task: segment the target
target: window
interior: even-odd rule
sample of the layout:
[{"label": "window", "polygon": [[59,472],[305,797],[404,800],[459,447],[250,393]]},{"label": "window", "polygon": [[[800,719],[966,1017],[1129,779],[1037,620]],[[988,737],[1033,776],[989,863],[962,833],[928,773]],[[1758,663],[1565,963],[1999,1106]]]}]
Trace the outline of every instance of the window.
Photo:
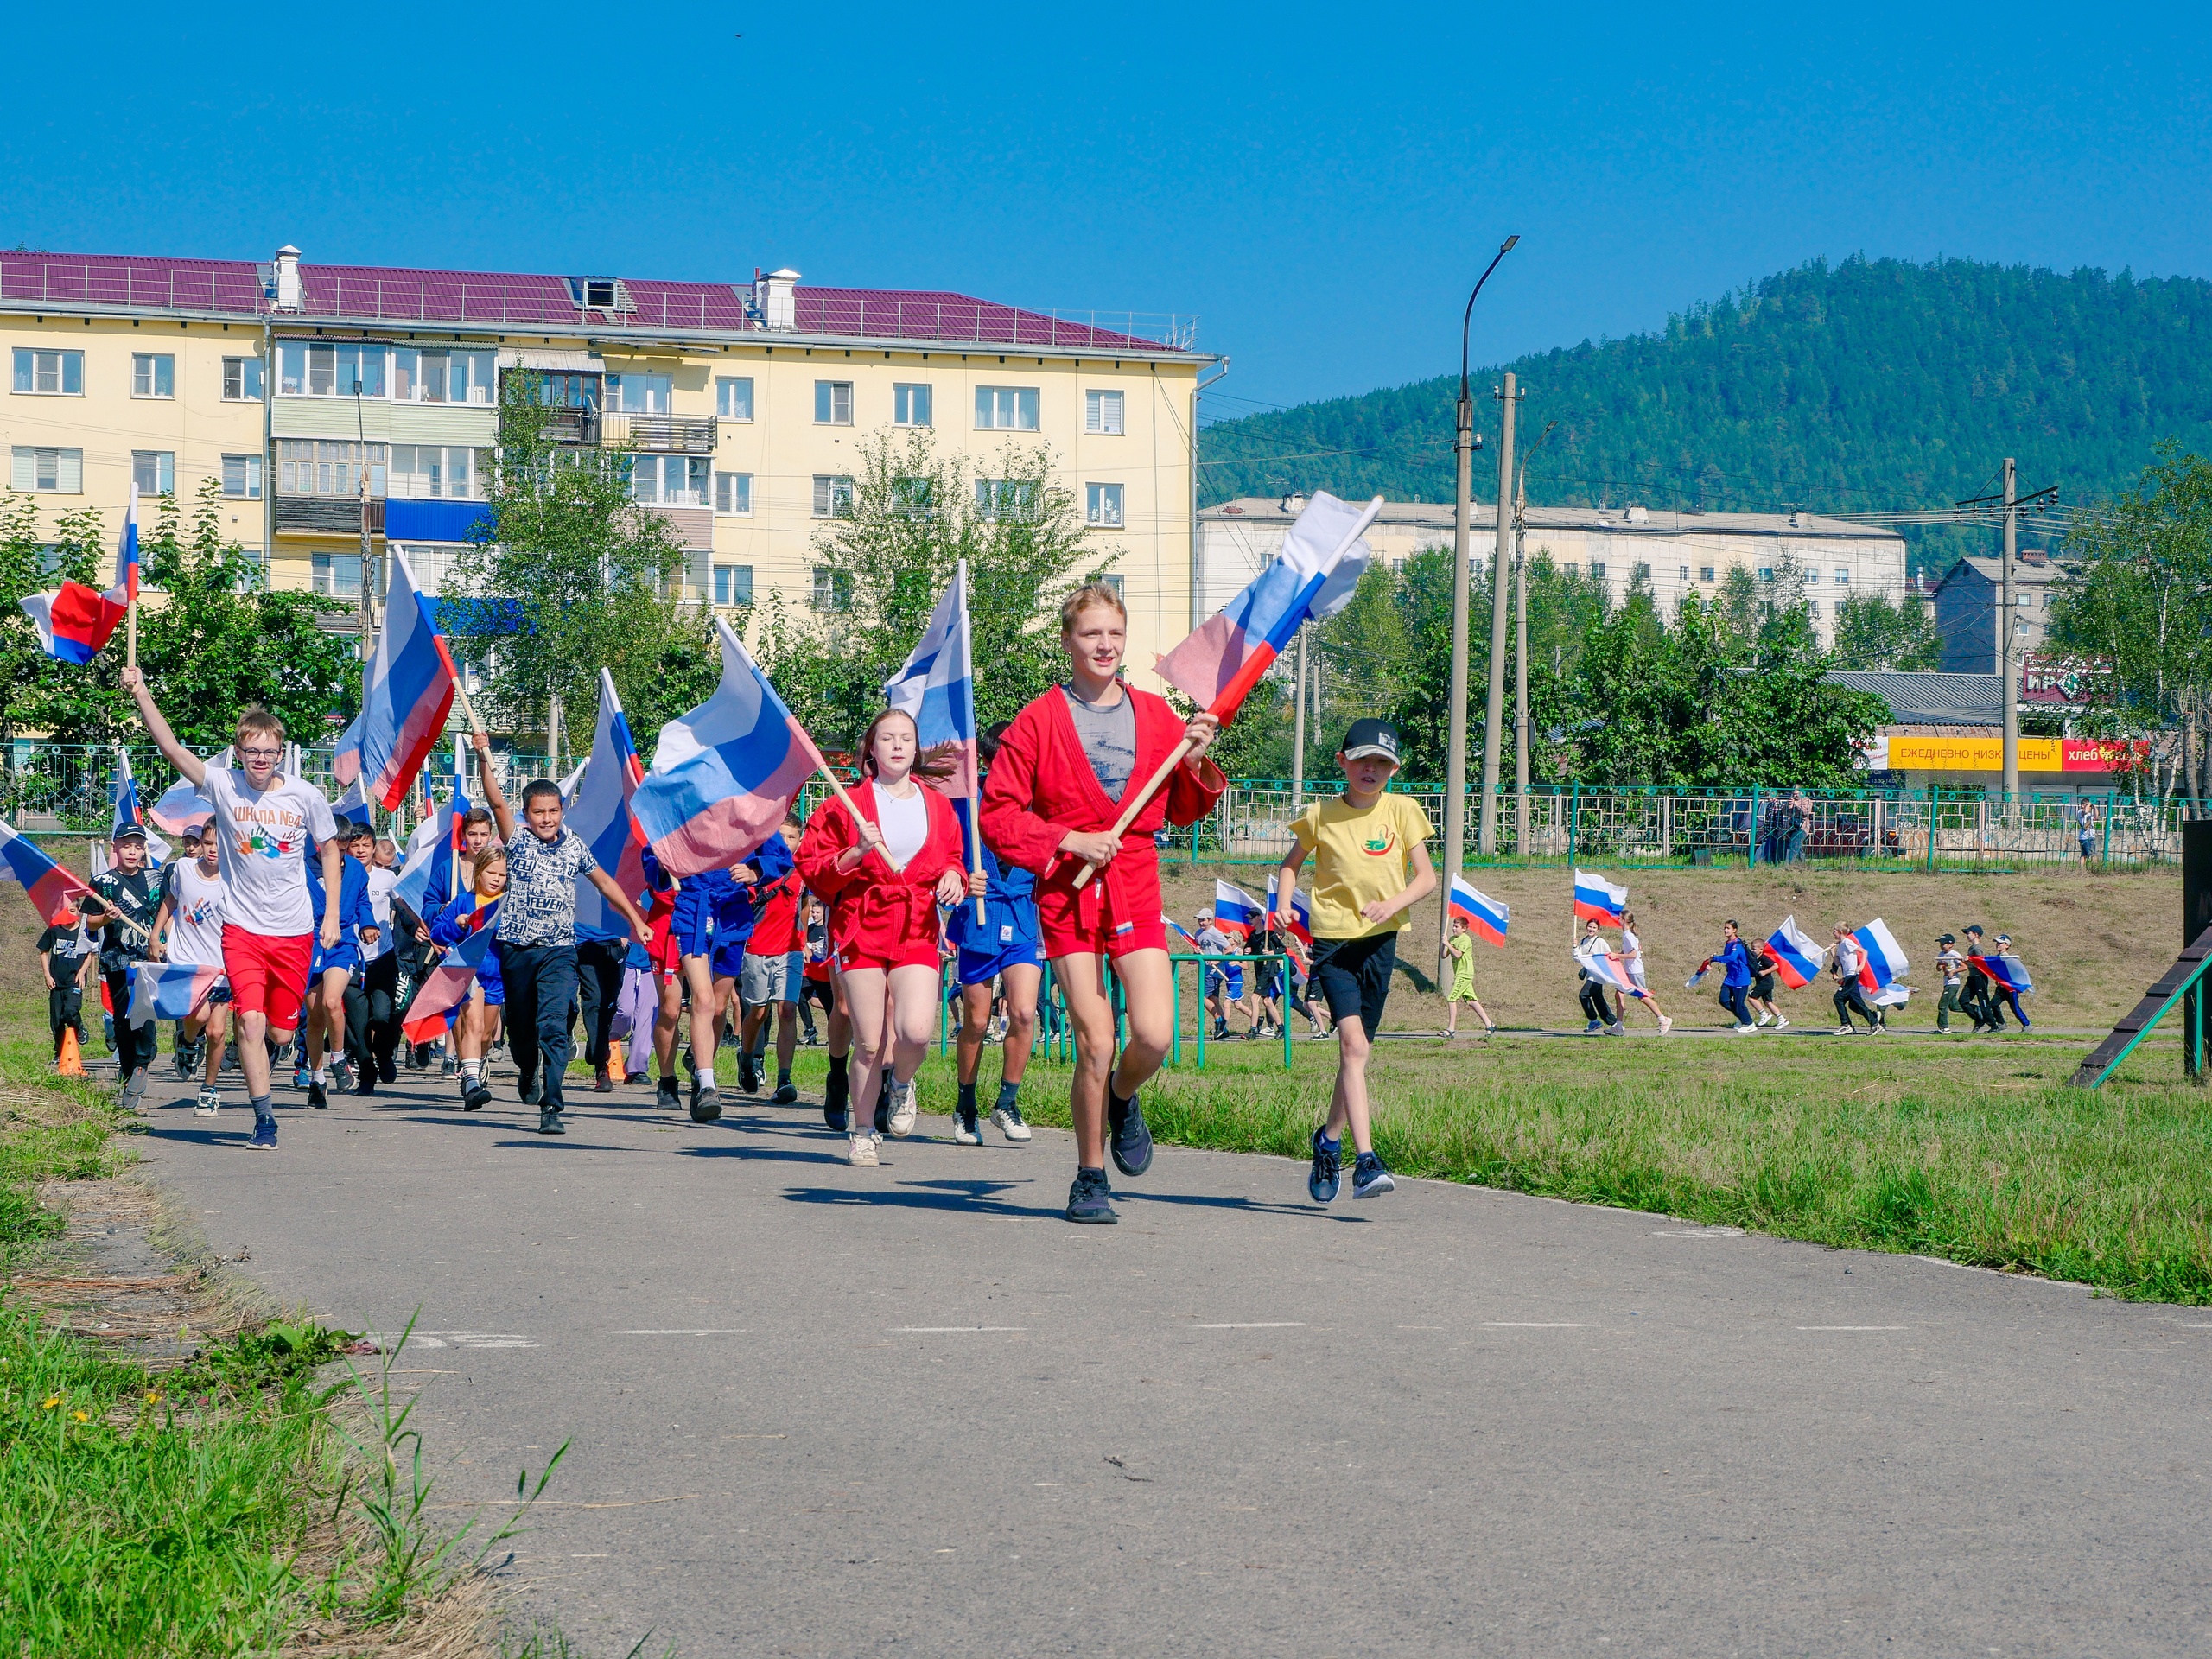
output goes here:
[{"label": "window", "polygon": [[536,375],[538,404],[549,408],[595,410],[600,407],[600,375],[589,372],[539,372]]},{"label": "window", "polygon": [[1652,567],[1647,563],[1638,563],[1634,568],[1634,579],[1649,582],[1652,574]]},{"label": "window", "polygon": [[[404,543],[395,550],[404,554],[419,591],[434,595],[442,593],[442,585],[454,569],[462,545],[451,543]],[[472,675],[468,682],[471,690],[476,690],[477,682]],[[465,664],[461,671],[468,673]]]},{"label": "window", "polygon": [[730,516],[750,516],[753,512],[753,475],[748,473],[717,472],[714,475],[714,509],[717,514]]},{"label": "window", "polygon": [[[279,395],[381,398],[386,395],[387,350],[382,344],[341,344],[287,340],[277,342]],[[398,354],[410,359],[415,354],[410,351]]]},{"label": "window", "polygon": [[713,570],[713,602],[717,606],[750,606],[753,601],[753,568],[749,566],[716,565]]},{"label": "window", "polygon": [[390,496],[409,499],[476,499],[480,497],[480,473],[475,451],[468,447],[401,444],[391,447],[388,488]]},{"label": "window", "polygon": [[387,444],[283,439],[278,441],[279,492],[286,495],[358,496],[360,489],[362,472],[365,466],[371,497],[382,498],[386,494]]},{"label": "window", "polygon": [[1087,583],[1104,587],[1119,598],[1125,598],[1123,577],[1118,574],[1101,572],[1093,572],[1086,579]]},{"label": "window", "polygon": [[608,407],[612,411],[625,413],[666,413],[670,411],[671,378],[665,374],[628,372],[607,376]]},{"label": "window", "polygon": [[853,382],[817,380],[814,384],[815,404],[814,420],[818,424],[849,425],[853,423]]},{"label": "window", "polygon": [[641,454],[632,456],[631,497],[636,501],[666,506],[705,506],[708,501],[709,461],[707,458],[668,454]]},{"label": "window", "polygon": [[1604,562],[1592,562],[1589,567],[1590,576],[1594,581],[1604,581],[1607,575],[1607,567]]},{"label": "window", "polygon": [[1120,435],[1123,433],[1123,394],[1121,391],[1090,390],[1085,394],[1085,433],[1092,435]]},{"label": "window", "polygon": [[1563,566],[1564,575],[1570,579],[1573,579],[1579,576],[1579,567],[1577,563],[1568,563]]},{"label": "window", "polygon": [[312,585],[315,594],[334,595],[358,595],[361,589],[361,560],[359,554],[315,553],[312,556]]},{"label": "window", "polygon": [[932,388],[927,384],[894,384],[894,404],[893,425],[925,428],[933,426]]},{"label": "window", "polygon": [[1713,583],[1715,580],[1715,567],[1707,566],[1700,568],[1700,581],[1706,583]]},{"label": "window", "polygon": [[976,429],[1035,431],[1039,429],[1039,391],[1035,388],[978,386],[976,390]]},{"label": "window", "polygon": [[1685,565],[1679,567],[1678,576],[1678,582],[1686,584],[1690,581],[1690,567]]},{"label": "window", "polygon": [[[399,401],[488,404],[494,402],[493,378],[494,353],[483,351],[434,351],[400,346],[393,351],[392,397]],[[380,395],[372,387],[365,395]]]},{"label": "window", "polygon": [[132,358],[132,396],[137,397],[172,398],[175,394],[175,356],[164,353],[133,353]]},{"label": "window", "polygon": [[976,484],[978,512],[987,520],[1009,519],[1017,521],[1029,515],[1037,499],[1037,485],[1034,480],[978,478]]},{"label": "window", "polygon": [[581,283],[583,293],[582,309],[613,310],[618,302],[618,286],[614,278],[584,278]]},{"label": "window", "polygon": [[78,494],[82,493],[82,449],[20,446],[13,448],[11,460],[11,488],[19,492]]},{"label": "window", "polygon": [[850,602],[850,578],[847,574],[825,566],[812,566],[811,607],[817,612],[839,613],[849,609]]},{"label": "window", "polygon": [[1838,567],[1834,569],[1833,578],[1835,586],[1848,586],[1850,580],[1850,572],[1847,568]]},{"label": "window", "polygon": [[222,397],[227,401],[262,401],[264,397],[264,368],[262,359],[257,356],[226,357],[222,359]]},{"label": "window", "polygon": [[1760,581],[1771,582],[1775,578],[1775,572],[1772,567],[1760,567],[1758,570],[1758,577]]},{"label": "window", "polygon": [[753,421],[753,380],[748,377],[740,378],[721,377],[716,379],[716,411],[719,418],[739,422]]},{"label": "window", "polygon": [[812,516],[823,518],[851,517],[853,501],[853,481],[850,477],[839,475],[813,475]]},{"label": "window", "polygon": [[1085,486],[1085,520],[1088,527],[1118,528],[1123,525],[1123,486],[1120,484],[1091,483]]},{"label": "window", "polygon": [[13,388],[16,392],[49,395],[83,396],[83,354],[81,351],[50,351],[16,347],[13,353],[14,373]]},{"label": "window", "polygon": [[222,491],[226,499],[260,499],[264,493],[264,457],[259,454],[226,454],[222,457]]},{"label": "window", "polygon": [[1808,600],[1805,601],[1806,613],[1811,617],[1817,619],[1820,614],[1820,602],[1816,600]]},{"label": "window", "polygon": [[172,493],[175,489],[175,452],[134,450],[132,454],[133,481],[142,495]]},{"label": "window", "polygon": [[936,508],[932,480],[926,478],[894,478],[892,487],[891,502],[893,511],[903,517],[918,519],[925,519],[932,516]]}]

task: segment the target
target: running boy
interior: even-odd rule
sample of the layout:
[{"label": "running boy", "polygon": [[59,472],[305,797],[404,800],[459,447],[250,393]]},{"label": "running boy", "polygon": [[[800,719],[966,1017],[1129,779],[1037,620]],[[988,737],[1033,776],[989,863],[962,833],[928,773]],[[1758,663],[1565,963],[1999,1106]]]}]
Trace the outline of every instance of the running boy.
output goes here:
[{"label": "running boy", "polygon": [[277,771],[286,738],[282,721],[265,708],[251,707],[238,716],[232,748],[240,767],[213,768],[180,743],[156,704],[140,670],[125,667],[120,677],[164,758],[212,804],[224,893],[223,961],[237,1025],[238,1056],[257,1124],[248,1147],[274,1150],[277,1143],[266,1040],[273,1031],[288,1043],[300,1020],[315,931],[306,875],[305,852],[310,837],[318,844],[325,898],[319,937],[324,949],[340,943],[340,855],[331,805],[317,789]]},{"label": "running boy", "polygon": [[1954,1012],[1964,1012],[1961,998],[1966,967],[1965,957],[1957,950],[1955,936],[1946,931],[1936,941],[1939,952],[1936,964],[1942,976],[1942,989],[1937,1009],[1937,1031],[1945,1033],[1951,1033],[1950,1014]]},{"label": "running boy", "polygon": [[1315,1203],[1327,1204],[1338,1194],[1342,1138],[1348,1125],[1357,1152],[1352,1186],[1355,1198],[1379,1197],[1394,1190],[1394,1182],[1372,1147],[1365,1067],[1383,1012],[1398,942],[1411,907],[1434,891],[1438,882],[1424,845],[1434,830],[1412,798],[1385,792],[1402,753],[1399,732],[1387,721],[1366,717],[1351,723],[1336,757],[1346,783],[1339,798],[1314,802],[1292,823],[1294,843],[1277,873],[1278,903],[1288,903],[1307,856],[1316,858],[1312,889],[1313,982],[1319,986],[1336,1026],[1341,1058],[1325,1123],[1313,1134],[1309,1192]]},{"label": "running boy", "polygon": [[74,1030],[81,1051],[85,1038],[81,1010],[83,987],[98,954],[87,935],[83,917],[73,906],[59,909],[37,942],[49,996],[49,1018],[55,1059],[60,1058],[65,1031]]}]

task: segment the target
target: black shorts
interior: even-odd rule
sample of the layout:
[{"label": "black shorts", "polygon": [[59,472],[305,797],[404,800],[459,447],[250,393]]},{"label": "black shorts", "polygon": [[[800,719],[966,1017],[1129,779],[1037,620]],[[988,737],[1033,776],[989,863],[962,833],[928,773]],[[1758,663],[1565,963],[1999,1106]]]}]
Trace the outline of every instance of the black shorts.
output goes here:
[{"label": "black shorts", "polygon": [[1754,979],[1748,995],[1751,1000],[1770,1001],[1773,996],[1775,985],[1774,976],[1770,973],[1760,974]]},{"label": "black shorts", "polygon": [[1379,1029],[1395,965],[1397,933],[1392,931],[1349,939],[1316,939],[1309,988],[1318,987],[1335,1023],[1358,1017],[1367,1035],[1372,1038]]}]

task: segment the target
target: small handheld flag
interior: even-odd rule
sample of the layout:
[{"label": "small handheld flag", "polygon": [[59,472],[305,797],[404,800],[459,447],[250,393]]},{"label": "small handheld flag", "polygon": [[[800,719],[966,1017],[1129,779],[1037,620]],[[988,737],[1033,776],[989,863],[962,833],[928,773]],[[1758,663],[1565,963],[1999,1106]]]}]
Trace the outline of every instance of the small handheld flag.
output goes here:
[{"label": "small handheld flag", "polygon": [[1870,991],[1881,989],[1908,971],[1909,965],[1904,952],[1884,922],[1878,917],[1853,932],[1853,937],[1863,952],[1859,980]]},{"label": "small handheld flag", "polygon": [[429,810],[410,836],[391,897],[423,919],[429,893],[435,890],[448,901],[458,891],[455,876],[459,852],[463,843],[462,822],[472,805],[463,791],[461,770],[462,750],[456,743],[453,794],[444,808]]},{"label": "small handheld flag", "polygon": [[446,639],[437,626],[432,601],[418,589],[404,552],[393,549],[384,624],[364,671],[362,710],[340,739],[332,763],[333,778],[341,785],[359,785],[365,797],[389,811],[406,800],[410,786],[443,730],[456,695],[459,677]]},{"label": "small handheld flag", "polygon": [[1236,885],[1217,879],[1212,916],[1216,927],[1233,939],[1243,940],[1263,925],[1266,912],[1256,899]]},{"label": "small handheld flag", "polygon": [[[883,689],[889,708],[905,712],[915,721],[918,753],[925,756],[950,750],[957,767],[951,778],[936,785],[957,804],[971,872],[982,870],[982,848],[978,820],[979,766],[966,561],[963,559],[933,611],[921,639]],[[976,921],[984,921],[985,900],[979,895],[975,900]]]},{"label": "small handheld flag", "polygon": [[[179,778],[146,812],[152,823],[168,834],[180,835],[203,826],[213,819],[213,804],[190,780]],[[209,772],[231,770],[234,764],[232,747],[228,747],[206,763]]]},{"label": "small handheld flag", "polygon": [[1601,876],[1592,874],[1577,868],[1573,873],[1573,913],[1579,921],[1596,920],[1605,925],[1620,925],[1629,895],[1628,887],[1610,883]]},{"label": "small handheld flag", "polygon": [[1766,941],[1777,957],[1777,975],[1785,986],[1794,989],[1804,988],[1818,976],[1822,950],[1817,943],[1796,927],[1794,913],[1787,917]]},{"label": "small handheld flag", "polygon": [[1309,948],[1313,944],[1310,908],[1304,894],[1294,886],[1291,891],[1287,918],[1284,918],[1279,890],[1280,874],[1278,871],[1269,875],[1267,896],[1267,913],[1286,927],[1287,931]]},{"label": "small handheld flag", "polygon": [[1506,945],[1510,916],[1508,906],[1483,893],[1463,876],[1456,875],[1452,880],[1449,903],[1450,914],[1466,919],[1471,931],[1497,947]]},{"label": "small handheld flag", "polygon": [[139,489],[135,479],[130,487],[125,518],[118,546],[118,580],[126,608],[126,665],[136,668],[137,606],[139,592],[140,563],[138,526]]},{"label": "small handheld flag", "polygon": [[42,650],[54,659],[75,665],[87,665],[123,622],[129,610],[119,588],[104,592],[67,580],[54,591],[25,595],[19,603],[34,625]]},{"label": "small handheld flag", "polygon": [[402,1031],[409,1042],[432,1041],[446,1029],[447,1016],[467,1001],[469,987],[495,941],[494,922],[500,901],[496,899],[479,909],[471,918],[472,932],[449,950],[423,982],[409,1007]]},{"label": "small handheld flag", "polygon": [[76,899],[91,893],[89,887],[49,857],[35,844],[3,823],[0,823],[0,879],[22,886],[41,918],[51,918],[66,905],[73,906]]},{"label": "small handheld flag", "polygon": [[1578,949],[1573,954],[1576,964],[1594,982],[1632,995],[1639,990],[1624,958],[1617,951]]}]

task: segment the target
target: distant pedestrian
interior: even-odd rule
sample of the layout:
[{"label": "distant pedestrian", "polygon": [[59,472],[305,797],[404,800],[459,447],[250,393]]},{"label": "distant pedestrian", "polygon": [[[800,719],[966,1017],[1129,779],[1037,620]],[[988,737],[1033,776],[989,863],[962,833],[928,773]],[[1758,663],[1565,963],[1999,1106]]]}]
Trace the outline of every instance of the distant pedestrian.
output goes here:
[{"label": "distant pedestrian", "polygon": [[1458,1008],[1461,1001],[1468,1002],[1484,1023],[1485,1035],[1494,1034],[1496,1027],[1476,995],[1471,927],[1465,916],[1454,915],[1452,919],[1451,936],[1443,948],[1452,968],[1447,1002],[1447,1023],[1442,1033],[1446,1038],[1456,1037]]},{"label": "distant pedestrian", "polygon": [[[1622,916],[1623,934],[1621,957],[1636,988],[1630,995],[1646,1007],[1656,1018],[1659,1033],[1663,1036],[1670,1031],[1675,1021],[1665,1014],[1649,988],[1641,941],[1636,931],[1636,917],[1632,911],[1624,910]],[[1621,1013],[1624,1021],[1626,1001],[1623,999]]]},{"label": "distant pedestrian", "polygon": [[1787,1029],[1790,1023],[1774,1001],[1777,969],[1780,958],[1768,939],[1747,942],[1753,978],[1745,999],[1747,1007],[1755,1012],[1754,1027],[1762,1027],[1771,1021],[1776,1030]]},{"label": "distant pedestrian", "polygon": [[1950,1015],[1953,1012],[1964,1012],[1961,998],[1967,964],[1964,957],[1957,950],[1955,935],[1946,932],[1936,939],[1939,951],[1936,964],[1942,976],[1942,989],[1937,1009],[1936,1027],[1939,1033],[1951,1033]]},{"label": "distant pedestrian", "polygon": [[[1624,1027],[1608,995],[1606,982],[1591,975],[1586,966],[1578,969],[1579,999],[1586,1018],[1586,1034],[1599,1033],[1624,1034]],[[1586,921],[1583,935],[1574,949],[1576,957],[1586,961],[1593,957],[1603,957],[1611,954],[1611,942],[1603,935],[1600,923],[1592,917]]]},{"label": "distant pedestrian", "polygon": [[86,1040],[81,1012],[83,988],[97,959],[97,950],[86,931],[83,916],[71,905],[57,911],[37,943],[49,996],[49,1019],[55,1058],[60,1057],[65,1031],[74,1030],[81,1050]]},{"label": "distant pedestrian", "polygon": [[2094,856],[2097,839],[2098,811],[2094,803],[2084,799],[2078,802],[2075,810],[2076,831],[2082,868],[2087,872]]},{"label": "distant pedestrian", "polygon": [[[2008,1005],[2023,1032],[2032,1029],[2032,1026],[2019,1001],[2020,993],[2008,985],[1999,986],[1993,982],[1993,1007],[1994,996],[2000,996]],[[2015,956],[2012,937],[2000,932],[1994,940],[1997,954],[2001,957]]]},{"label": "distant pedestrian", "polygon": [[1994,998],[1993,982],[1980,967],[1974,963],[1973,958],[1984,955],[1984,930],[1978,925],[1969,925],[1965,930],[1964,952],[1968,960],[1967,976],[1961,999],[1961,1007],[1973,1020],[1974,1032],[2003,1030],[2003,1014]]},{"label": "distant pedestrian", "polygon": [[1864,955],[1847,927],[1840,924],[1833,929],[1832,975],[1837,987],[1833,998],[1839,1020],[1836,1035],[1850,1035],[1855,1031],[1851,1016],[1854,1010],[1865,1018],[1870,1035],[1878,1033],[1884,1028],[1879,1016],[1866,999],[1859,976]]},{"label": "distant pedestrian", "polygon": [[1724,922],[1723,942],[1718,950],[1698,965],[1697,975],[1701,976],[1717,963],[1722,969],[1723,979],[1718,999],[1721,1007],[1733,1017],[1736,1034],[1753,1034],[1758,1028],[1749,1009],[1747,997],[1753,981],[1749,950],[1740,935],[1738,923],[1732,918]]},{"label": "distant pedestrian", "polygon": [[1813,803],[1802,791],[1799,790],[1793,794],[1788,804],[1787,819],[1787,836],[1784,852],[1784,863],[1803,862],[1808,827],[1814,817]]}]

